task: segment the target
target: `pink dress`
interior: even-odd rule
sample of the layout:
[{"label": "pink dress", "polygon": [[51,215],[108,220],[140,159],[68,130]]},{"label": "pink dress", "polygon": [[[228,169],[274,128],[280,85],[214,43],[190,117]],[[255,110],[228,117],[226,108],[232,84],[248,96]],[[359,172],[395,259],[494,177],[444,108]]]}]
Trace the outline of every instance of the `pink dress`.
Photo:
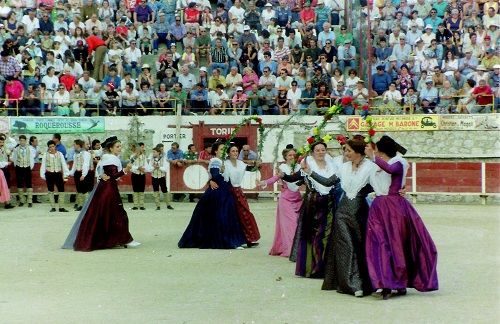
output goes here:
[{"label": "pink dress", "polygon": [[0,168],[0,202],[2,203],[6,203],[10,202],[11,198],[10,197],[10,191],[7,184],[6,179],[2,170]]},{"label": "pink dress", "polygon": [[[300,186],[295,183],[291,183],[281,180],[282,190],[278,202],[275,233],[273,245],[269,253],[271,255],[276,255],[284,257],[289,257],[290,255],[297,226],[300,210],[302,206],[302,199],[300,191]],[[280,179],[279,175],[275,175],[275,176],[265,181],[267,185],[271,185]],[[281,171],[287,174],[290,174],[290,166],[283,164],[279,166]],[[297,164],[297,169],[301,168]]]}]

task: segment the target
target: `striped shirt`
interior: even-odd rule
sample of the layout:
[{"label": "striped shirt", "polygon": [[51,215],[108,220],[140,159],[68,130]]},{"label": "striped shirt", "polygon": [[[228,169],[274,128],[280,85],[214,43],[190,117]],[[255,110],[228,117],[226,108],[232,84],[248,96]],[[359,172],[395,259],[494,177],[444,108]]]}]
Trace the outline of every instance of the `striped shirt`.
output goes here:
[{"label": "striped shirt", "polygon": [[227,51],[224,47],[215,47],[211,49],[211,53],[210,54],[211,58],[214,63],[224,63],[228,60],[228,56]]}]

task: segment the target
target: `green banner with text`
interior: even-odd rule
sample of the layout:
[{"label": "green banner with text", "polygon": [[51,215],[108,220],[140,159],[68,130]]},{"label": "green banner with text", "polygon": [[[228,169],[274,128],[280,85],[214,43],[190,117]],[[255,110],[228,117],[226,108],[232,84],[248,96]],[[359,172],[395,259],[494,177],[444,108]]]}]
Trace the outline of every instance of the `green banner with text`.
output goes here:
[{"label": "green banner with text", "polygon": [[16,133],[34,133],[36,134],[49,133],[101,133],[105,132],[105,117],[69,117],[33,118],[14,118],[10,118],[10,131]]}]

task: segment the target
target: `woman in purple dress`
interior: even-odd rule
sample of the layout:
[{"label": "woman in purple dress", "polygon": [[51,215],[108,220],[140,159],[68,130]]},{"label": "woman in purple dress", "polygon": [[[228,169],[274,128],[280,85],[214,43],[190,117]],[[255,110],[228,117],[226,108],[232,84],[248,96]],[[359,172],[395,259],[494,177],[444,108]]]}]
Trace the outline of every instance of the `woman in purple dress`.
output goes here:
[{"label": "woman in purple dress", "polygon": [[438,290],[438,280],[436,268],[437,264],[437,250],[431,237],[417,212],[407,200],[399,195],[398,191],[405,185],[406,175],[409,165],[404,159],[396,155],[397,145],[394,140],[387,136],[383,136],[377,144],[377,148],[375,152],[370,145],[365,146],[365,154],[376,163],[383,171],[375,173],[370,181],[377,196],[373,201],[370,208],[367,225],[366,246],[366,254],[370,278],[375,291],[374,296],[386,299],[392,294],[405,295],[407,287],[416,289],[423,292]]},{"label": "woman in purple dress", "polygon": [[[282,186],[282,190],[279,198],[276,219],[276,226],[274,239],[272,247],[268,254],[272,255],[276,255],[284,257],[289,257],[290,255],[299,215],[302,204],[302,197],[300,191],[301,182],[292,182],[280,181]],[[285,174],[292,174],[300,170],[300,166],[296,165],[294,172],[291,167],[295,158],[296,150],[292,148],[283,150],[282,154],[287,163],[279,165],[279,170]],[[269,185],[273,184],[280,179],[279,173],[268,180],[256,180],[256,185],[265,188]]]}]

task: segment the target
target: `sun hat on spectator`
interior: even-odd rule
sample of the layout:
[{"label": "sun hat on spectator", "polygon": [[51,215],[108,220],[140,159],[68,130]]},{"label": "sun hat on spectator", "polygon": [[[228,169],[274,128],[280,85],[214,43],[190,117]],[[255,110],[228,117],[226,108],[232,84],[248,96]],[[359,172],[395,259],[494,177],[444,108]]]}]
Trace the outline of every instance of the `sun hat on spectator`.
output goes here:
[{"label": "sun hat on spectator", "polygon": [[165,13],[164,12],[160,12],[158,15],[159,17],[164,16],[165,16]]},{"label": "sun hat on spectator", "polygon": [[146,64],[142,65],[141,69],[143,70],[146,69],[150,69],[150,68],[149,64]]},{"label": "sun hat on spectator", "polygon": [[243,91],[243,88],[242,87],[238,87],[237,86],[236,91]]},{"label": "sun hat on spectator", "polygon": [[243,29],[245,31],[249,31],[250,30],[250,26],[246,25],[245,25]]},{"label": "sun hat on spectator", "polygon": [[288,89],[286,87],[282,86],[277,90],[280,91],[285,91]]},{"label": "sun hat on spectator", "polygon": [[271,3],[267,2],[265,5],[265,7],[272,7],[273,5]]},{"label": "sun hat on spectator", "polygon": [[352,42],[348,39],[347,38],[344,42],[344,44],[349,44]]},{"label": "sun hat on spectator", "polygon": [[458,15],[459,11],[458,9],[454,9],[450,12],[453,14],[457,13]]},{"label": "sun hat on spectator", "polygon": [[429,24],[428,23],[425,27],[425,29],[431,29],[432,31],[433,27],[433,26]]},{"label": "sun hat on spectator", "polygon": [[498,65],[493,65],[493,67],[491,68],[496,69],[500,69],[500,64],[496,64]]},{"label": "sun hat on spectator", "polygon": [[434,82],[432,80],[428,80],[427,79],[426,84],[431,84]]},{"label": "sun hat on spectator", "polygon": [[397,61],[398,60],[396,55],[392,54],[394,55],[390,55],[388,59],[390,61]]},{"label": "sun hat on spectator", "polygon": [[406,36],[405,35],[401,35],[400,34],[399,39],[403,39],[406,40]]},{"label": "sun hat on spectator", "polygon": [[478,65],[476,68],[476,70],[486,71],[486,69],[484,65]]},{"label": "sun hat on spectator", "polygon": [[198,70],[201,71],[207,72],[207,71],[206,67],[202,67]]}]

